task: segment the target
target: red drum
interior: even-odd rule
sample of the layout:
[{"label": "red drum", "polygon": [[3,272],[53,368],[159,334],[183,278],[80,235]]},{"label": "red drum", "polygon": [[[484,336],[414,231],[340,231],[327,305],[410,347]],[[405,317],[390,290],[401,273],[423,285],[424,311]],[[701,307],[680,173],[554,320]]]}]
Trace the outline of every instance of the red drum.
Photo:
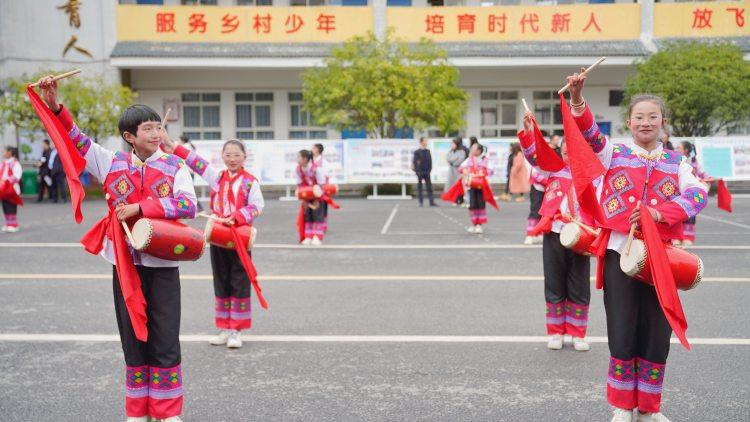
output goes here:
[{"label": "red drum", "polygon": [[320,185],[315,185],[313,186],[304,186],[298,187],[297,192],[297,198],[301,200],[314,200],[322,196],[324,192]]},{"label": "red drum", "polygon": [[323,185],[323,191],[327,196],[331,197],[335,196],[338,192],[338,187],[336,184],[332,184],[328,183],[328,184]]},{"label": "red drum", "polygon": [[[703,264],[701,259],[697,256],[682,249],[676,248],[669,245],[665,245],[667,255],[673,274],[677,288],[681,290],[691,290],[700,283],[703,273]],[[645,243],[642,240],[634,239],[631,245],[629,254],[621,253],[620,266],[623,272],[632,277],[649,284],[653,285],[651,278],[650,270]]]},{"label": "red drum", "polygon": [[[205,241],[210,244],[227,249],[234,250],[236,246],[230,229],[231,228],[214,219],[209,218],[206,225],[204,232]],[[247,250],[250,251],[253,243],[254,243],[257,232],[255,228],[249,225],[242,225],[244,226],[236,227],[243,242],[247,243]]]},{"label": "red drum", "polygon": [[474,189],[481,190],[484,188],[484,179],[486,178],[479,176],[475,176],[470,178],[469,184],[470,188]]},{"label": "red drum", "polygon": [[177,221],[147,218],[141,218],[134,225],[131,231],[134,244],[131,246],[138,251],[146,253],[161,259],[179,261],[194,261],[200,258],[204,249],[204,240],[200,231]]},{"label": "red drum", "polygon": [[560,232],[560,243],[565,247],[572,250],[577,253],[583,255],[590,255],[590,247],[598,235],[592,233],[575,223],[570,222],[565,224]]}]

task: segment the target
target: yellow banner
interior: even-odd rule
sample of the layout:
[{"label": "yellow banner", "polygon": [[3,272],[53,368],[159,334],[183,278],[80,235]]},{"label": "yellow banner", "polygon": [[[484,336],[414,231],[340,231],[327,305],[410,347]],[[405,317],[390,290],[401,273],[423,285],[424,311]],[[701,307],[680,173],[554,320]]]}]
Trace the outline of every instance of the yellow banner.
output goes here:
[{"label": "yellow banner", "polygon": [[750,1],[725,2],[666,3],[655,3],[654,18],[654,37],[725,37],[750,36]]},{"label": "yellow banner", "polygon": [[372,9],[367,7],[256,7],[170,6],[117,5],[117,31],[118,41],[199,42],[340,42],[356,35],[363,35],[372,30]]},{"label": "yellow banner", "polygon": [[450,7],[423,8],[413,7],[396,7],[388,8],[387,15],[388,26],[396,28],[396,36],[410,41],[415,41],[423,37],[438,41],[569,41],[637,39],[640,35],[640,4],[586,5],[552,6]]}]

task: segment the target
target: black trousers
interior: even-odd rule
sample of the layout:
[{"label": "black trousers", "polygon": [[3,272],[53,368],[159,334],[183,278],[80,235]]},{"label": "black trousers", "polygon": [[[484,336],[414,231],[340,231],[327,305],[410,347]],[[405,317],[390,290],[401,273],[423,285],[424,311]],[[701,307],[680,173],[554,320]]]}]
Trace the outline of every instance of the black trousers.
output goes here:
[{"label": "black trousers", "polygon": [[41,174],[41,172],[38,176],[38,201],[43,201],[44,197],[46,191],[49,197],[50,192],[50,188],[45,181],[45,176],[48,176],[48,174]]},{"label": "black trousers", "polygon": [[221,298],[233,297],[238,298],[246,298],[250,296],[250,282],[238,256],[236,251],[212,245],[210,247],[210,257],[212,266],[215,296]]},{"label": "black trousers", "polygon": [[52,180],[52,185],[50,188],[50,200],[54,202],[58,202],[58,194],[63,203],[67,201],[67,186],[65,174],[63,173],[51,176]]},{"label": "black trousers", "polygon": [[544,196],[544,192],[536,189],[532,184],[530,191],[530,207],[529,218],[540,219],[541,217],[539,213],[543,200]]},{"label": "black trousers", "polygon": [[604,303],[606,312],[609,349],[612,357],[626,361],[638,357],[659,364],[665,364],[669,353],[671,329],[660,307],[654,287],[634,279],[621,271],[619,263],[620,254],[611,250],[606,250],[604,266]]},{"label": "black trousers", "polygon": [[[322,205],[325,202],[321,201],[317,201],[318,206],[314,209],[307,206],[305,207],[304,222],[313,222],[320,223],[325,220],[325,210]],[[310,203],[308,202],[306,205]]]},{"label": "black trousers", "polygon": [[424,182],[427,193],[428,199],[430,204],[434,204],[433,190],[431,180],[430,173],[417,173],[418,183],[418,199],[420,204],[423,204],[423,194],[422,190],[423,188],[422,184]]},{"label": "black trousers", "polygon": [[582,305],[588,305],[590,301],[590,257],[578,254],[560,244],[559,233],[551,232],[543,236],[543,255],[545,290],[545,302],[556,304],[566,300]]},{"label": "black trousers", "polygon": [[135,266],[141,281],[141,288],[147,303],[147,325],[149,338],[147,342],[142,342],[136,338],[124,301],[116,269],[113,265],[113,281],[114,301],[117,323],[126,364],[127,366],[134,367],[146,365],[161,368],[171,368],[181,363],[181,353],[179,340],[181,308],[179,269],[175,267],[153,267]]},{"label": "black trousers", "polygon": [[471,210],[486,209],[486,203],[483,195],[483,191],[480,189],[473,189],[473,188],[469,190],[469,209]]},{"label": "black trousers", "polygon": [[7,215],[8,214],[14,215],[17,214],[17,205],[6,200],[2,200],[2,205],[3,213]]}]

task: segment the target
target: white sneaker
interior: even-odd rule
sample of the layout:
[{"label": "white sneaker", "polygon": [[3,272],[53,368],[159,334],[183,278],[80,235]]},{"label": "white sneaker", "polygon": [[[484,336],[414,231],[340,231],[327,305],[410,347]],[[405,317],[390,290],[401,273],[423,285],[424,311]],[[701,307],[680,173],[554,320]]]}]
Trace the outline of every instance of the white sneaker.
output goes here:
[{"label": "white sneaker", "polygon": [[478,234],[479,234],[483,233],[483,229],[481,225],[476,225],[475,230],[474,232]]},{"label": "white sneaker", "polygon": [[558,350],[562,349],[563,345],[563,337],[564,336],[557,334],[551,336],[547,344],[547,348],[551,350]]},{"label": "white sneaker", "polygon": [[311,244],[312,240],[311,238],[305,238],[301,243],[301,245],[307,246]]},{"label": "white sneaker", "polygon": [[472,233],[476,233],[475,228],[475,226],[471,226],[467,228],[467,232]]},{"label": "white sneaker", "polygon": [[6,232],[8,231],[8,227],[9,226],[5,225],[0,229],[2,232]]},{"label": "white sneaker", "polygon": [[212,345],[222,345],[227,344],[227,342],[230,336],[231,331],[229,330],[221,330],[218,334],[210,339],[209,342]]},{"label": "white sneaker", "polygon": [[15,233],[19,231],[19,226],[8,226],[6,231],[10,233]]},{"label": "white sneaker", "polygon": [[610,422],[633,422],[633,411],[619,408],[615,408],[613,412],[613,416]]},{"label": "white sneaker", "polygon": [[241,348],[242,346],[242,341],[240,337],[240,332],[236,330],[232,330],[226,343],[227,347],[230,348]]},{"label": "white sneaker", "polygon": [[319,246],[322,245],[322,242],[318,236],[314,236],[311,241],[311,245],[315,246]]},{"label": "white sneaker", "polygon": [[128,417],[126,420],[126,422],[149,422],[150,418],[148,416],[144,416],[142,417]]},{"label": "white sneaker", "polygon": [[524,241],[523,244],[526,245],[532,245],[534,242],[534,240],[532,236],[526,236]]},{"label": "white sneaker", "polygon": [[638,412],[637,422],[672,422],[661,413],[642,413]]},{"label": "white sneaker", "polygon": [[175,416],[164,419],[158,420],[160,422],[182,422],[182,419],[178,416]]},{"label": "white sneaker", "polygon": [[577,351],[588,351],[590,350],[590,346],[588,342],[587,342],[582,338],[573,338],[573,342],[574,348]]},{"label": "white sneaker", "polygon": [[543,244],[543,237],[544,236],[540,235],[533,238],[533,244]]}]

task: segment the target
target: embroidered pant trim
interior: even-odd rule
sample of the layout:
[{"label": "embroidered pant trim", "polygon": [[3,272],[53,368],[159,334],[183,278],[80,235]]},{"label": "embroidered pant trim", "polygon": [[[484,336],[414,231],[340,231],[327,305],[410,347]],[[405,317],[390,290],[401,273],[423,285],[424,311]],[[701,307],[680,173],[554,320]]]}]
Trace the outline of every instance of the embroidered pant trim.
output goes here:
[{"label": "embroidered pant trim", "polygon": [[148,342],[141,342],[135,336],[120,289],[116,271],[113,266],[113,286],[116,317],[126,365],[125,409],[127,417],[138,417],[149,416],[159,419],[178,416],[182,413],[183,402],[180,345],[179,341],[180,319],[180,285],[178,267],[165,267],[159,268],[136,266],[141,282],[141,287],[148,305],[147,310],[149,337]]},{"label": "embroidered pant trim", "polygon": [[642,412],[652,413],[660,410],[661,396],[664,373],[670,345],[671,328],[662,312],[653,286],[637,281],[623,273],[619,265],[620,254],[614,251],[607,250],[604,262],[604,300],[607,322],[608,342],[611,356],[607,388],[607,399],[613,406],[625,409],[637,408]]},{"label": "embroidered pant trim", "polygon": [[588,315],[590,299],[590,258],[573,252],[560,244],[559,233],[551,232],[544,235],[543,242],[543,255],[544,271],[547,330],[548,335],[559,334],[569,334],[574,337],[585,337],[587,329]]},{"label": "embroidered pant trim", "polygon": [[17,214],[17,205],[8,201],[2,200],[2,208],[4,213],[5,221],[5,225],[11,227],[18,227]]},{"label": "embroidered pant trim", "polygon": [[238,256],[236,251],[223,248],[212,245],[210,250],[214,282],[215,302],[215,324],[218,329],[226,329],[241,330],[251,328],[252,321],[251,314],[251,287],[250,282]]},{"label": "embroidered pant trim", "polygon": [[531,236],[533,230],[539,222],[541,220],[537,218],[531,218],[531,217],[527,219],[526,234],[527,236]]}]

